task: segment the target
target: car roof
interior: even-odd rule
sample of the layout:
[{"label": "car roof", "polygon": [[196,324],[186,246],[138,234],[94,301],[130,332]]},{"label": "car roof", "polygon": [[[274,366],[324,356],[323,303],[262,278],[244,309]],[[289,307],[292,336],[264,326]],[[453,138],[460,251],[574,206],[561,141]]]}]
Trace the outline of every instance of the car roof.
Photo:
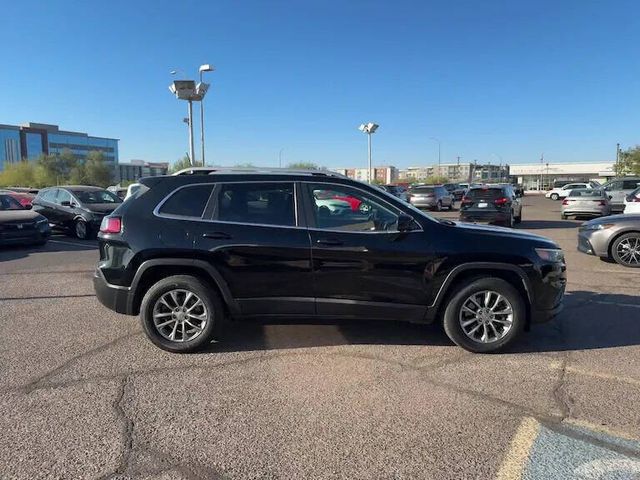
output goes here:
[{"label": "car roof", "polygon": [[76,185],[61,185],[63,186],[51,187],[54,188],[58,188],[70,190],[75,191],[100,191],[104,190],[103,188],[94,186]]}]

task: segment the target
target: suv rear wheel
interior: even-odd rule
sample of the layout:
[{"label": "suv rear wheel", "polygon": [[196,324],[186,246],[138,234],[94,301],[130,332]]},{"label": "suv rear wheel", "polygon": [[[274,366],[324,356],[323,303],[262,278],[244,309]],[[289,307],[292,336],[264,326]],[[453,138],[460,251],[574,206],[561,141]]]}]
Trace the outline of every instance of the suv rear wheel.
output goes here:
[{"label": "suv rear wheel", "polygon": [[178,353],[186,353],[196,351],[210,343],[214,339],[216,331],[223,321],[224,313],[220,299],[214,290],[196,277],[185,275],[177,275],[163,279],[151,286],[143,298],[140,311],[141,323],[148,338],[157,346],[168,351]]},{"label": "suv rear wheel", "polygon": [[513,342],[523,329],[526,321],[526,311],[524,302],[520,293],[508,283],[502,279],[489,277],[472,280],[459,286],[449,299],[444,315],[444,329],[449,338],[459,346],[469,351],[479,353],[489,353],[498,351],[506,347]]}]

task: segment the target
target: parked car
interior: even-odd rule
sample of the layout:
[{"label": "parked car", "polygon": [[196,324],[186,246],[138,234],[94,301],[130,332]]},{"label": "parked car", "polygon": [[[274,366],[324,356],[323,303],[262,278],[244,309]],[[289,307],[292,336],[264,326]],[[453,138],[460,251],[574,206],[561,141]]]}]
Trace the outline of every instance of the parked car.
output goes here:
[{"label": "parked car", "polygon": [[640,186],[640,177],[627,177],[623,178],[614,179],[601,186],[607,193],[609,197],[612,211],[615,212],[623,212],[625,208],[625,198]]},{"label": "parked car", "polygon": [[469,184],[467,183],[458,183],[456,188],[453,192],[453,196],[455,201],[461,201],[464,196],[464,195],[469,188]]},{"label": "parked car", "polygon": [[40,191],[39,190],[34,188],[28,187],[6,187],[6,189],[17,193],[25,193],[33,195],[38,195],[36,194]]},{"label": "parked car", "polygon": [[544,197],[549,198],[553,200],[558,200],[566,197],[570,194],[573,189],[595,188],[597,186],[590,182],[586,183],[569,183],[561,187],[555,187],[551,190],[546,193]]},{"label": "parked car", "polygon": [[404,201],[408,201],[408,195],[406,187],[395,185],[378,185],[381,189],[397,197]]},{"label": "parked car", "polygon": [[438,211],[441,211],[445,207],[450,210],[454,208],[454,203],[453,196],[441,185],[421,185],[413,187],[409,190],[409,202],[417,208],[426,208]]},{"label": "parked car", "polygon": [[16,192],[12,190],[8,189],[0,189],[0,194],[8,195],[12,197],[20,203],[23,207],[27,208],[31,208],[33,199],[36,198],[34,194],[23,192]]},{"label": "parked car", "polygon": [[628,214],[640,214],[640,187],[630,193],[625,199],[625,207],[623,213]]},{"label": "parked car", "polygon": [[578,232],[578,248],[581,252],[613,260],[622,266],[640,268],[640,215],[628,214],[621,214],[592,220],[581,225]]},{"label": "parked car", "polygon": [[522,221],[522,204],[520,200],[516,195],[511,185],[485,185],[480,187],[471,187],[463,198],[460,207],[460,220],[463,221],[493,223],[510,227]]},{"label": "parked car", "polygon": [[34,210],[46,217],[53,226],[65,229],[80,239],[90,238],[96,234],[103,218],[121,204],[122,200],[113,193],[98,187],[88,186],[61,186],[41,189],[33,202]]},{"label": "parked car", "polygon": [[516,195],[516,196],[520,197],[520,198],[525,196],[525,189],[523,185],[519,184],[512,184],[513,188]]},{"label": "parked car", "polygon": [[133,183],[128,186],[126,194],[124,200],[125,200],[134,195],[140,187],[141,183]]},{"label": "parked car", "polygon": [[41,215],[21,205],[13,196],[5,194],[0,194],[0,245],[45,244],[51,233],[50,227],[47,219]]},{"label": "parked car", "polygon": [[[427,323],[442,321],[449,337],[460,346],[473,352],[492,352],[510,345],[530,323],[550,319],[560,311],[566,282],[563,252],[556,243],[539,235],[437,219],[377,188],[333,174],[282,173],[226,174],[221,171],[209,176],[172,176],[143,178],[138,192],[103,220],[99,235],[100,259],[93,279],[98,300],[113,311],[140,316],[145,333],[154,344],[171,352],[190,352],[210,344],[225,321],[269,317],[335,319],[383,319]],[[322,215],[317,193],[329,190],[357,198],[368,207],[338,215]]]},{"label": "parked car", "polygon": [[566,219],[571,216],[577,217],[580,216],[603,216],[610,215],[611,211],[609,201],[605,191],[601,189],[582,188],[580,189],[572,189],[569,195],[562,201],[561,208],[561,218]]},{"label": "parked car", "polygon": [[117,186],[109,186],[108,188],[107,186],[107,191],[113,193],[117,196],[123,201],[126,197],[129,188]]}]

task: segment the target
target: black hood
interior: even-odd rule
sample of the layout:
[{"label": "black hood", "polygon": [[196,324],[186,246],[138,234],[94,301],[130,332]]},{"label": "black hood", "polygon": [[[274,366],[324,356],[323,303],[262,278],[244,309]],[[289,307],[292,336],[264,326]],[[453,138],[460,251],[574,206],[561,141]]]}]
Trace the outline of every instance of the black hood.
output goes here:
[{"label": "black hood", "polygon": [[521,230],[505,227],[477,224],[462,222],[453,222],[452,228],[457,228],[471,235],[475,234],[485,236],[493,236],[497,239],[510,239],[528,241],[534,242],[542,247],[553,248],[560,248],[554,241],[546,237]]}]

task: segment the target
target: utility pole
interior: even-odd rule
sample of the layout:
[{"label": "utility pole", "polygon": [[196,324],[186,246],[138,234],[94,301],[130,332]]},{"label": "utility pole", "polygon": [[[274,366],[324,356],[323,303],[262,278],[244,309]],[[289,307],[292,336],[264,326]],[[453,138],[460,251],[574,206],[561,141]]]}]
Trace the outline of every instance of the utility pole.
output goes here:
[{"label": "utility pole", "polygon": [[457,160],[456,175],[456,181],[459,180],[460,174],[460,156],[457,156]]},{"label": "utility pole", "polygon": [[620,145],[618,142],[616,145],[616,160],[615,165],[614,172],[618,177],[620,170]]},{"label": "utility pole", "polygon": [[543,187],[543,177],[544,159],[544,155],[542,152],[540,162],[541,163],[540,180],[539,184],[538,191],[541,191]]}]

